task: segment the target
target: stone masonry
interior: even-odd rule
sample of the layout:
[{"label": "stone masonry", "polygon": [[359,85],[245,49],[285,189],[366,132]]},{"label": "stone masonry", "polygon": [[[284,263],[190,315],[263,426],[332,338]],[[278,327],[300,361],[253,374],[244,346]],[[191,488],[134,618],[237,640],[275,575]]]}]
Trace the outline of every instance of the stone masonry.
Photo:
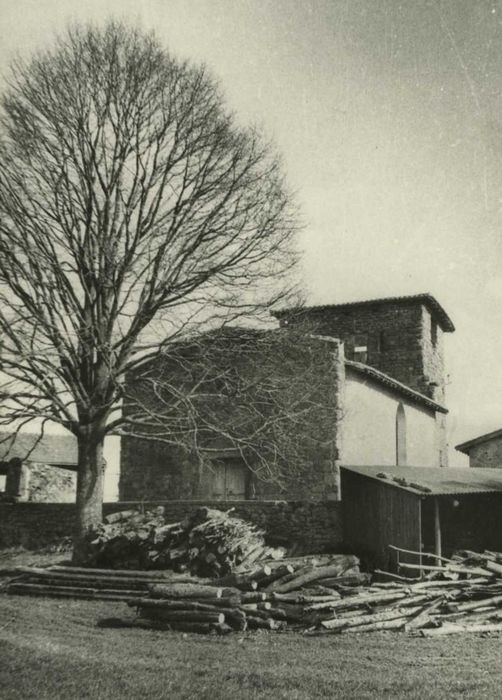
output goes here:
[{"label": "stone masonry", "polygon": [[444,402],[444,366],[443,333],[454,330],[452,323],[438,304],[428,294],[384,300],[312,307],[297,312],[293,310],[282,311],[275,314],[283,327],[294,328],[298,325],[308,325],[313,332],[338,338],[344,343],[346,359],[356,359],[381,371],[422,394],[440,403]]}]

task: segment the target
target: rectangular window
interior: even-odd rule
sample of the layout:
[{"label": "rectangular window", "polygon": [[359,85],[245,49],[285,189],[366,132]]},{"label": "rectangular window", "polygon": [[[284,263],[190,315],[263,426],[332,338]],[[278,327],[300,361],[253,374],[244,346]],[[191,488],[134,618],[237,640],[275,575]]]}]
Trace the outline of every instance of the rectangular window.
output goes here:
[{"label": "rectangular window", "polygon": [[384,331],[380,331],[377,336],[377,352],[382,353],[380,352],[385,352],[387,349],[387,341],[386,336]]},{"label": "rectangular window", "polygon": [[368,359],[368,336],[364,334],[357,334],[354,339],[354,351],[353,358],[354,360],[362,363],[366,363]]},{"label": "rectangular window", "polygon": [[434,348],[437,344],[438,334],[438,326],[437,321],[433,318],[431,316],[431,342]]}]

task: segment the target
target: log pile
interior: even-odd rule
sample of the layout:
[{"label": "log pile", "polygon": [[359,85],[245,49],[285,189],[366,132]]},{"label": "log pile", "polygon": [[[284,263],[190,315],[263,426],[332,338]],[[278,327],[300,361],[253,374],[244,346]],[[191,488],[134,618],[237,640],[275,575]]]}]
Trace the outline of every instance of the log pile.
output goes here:
[{"label": "log pile", "polygon": [[369,575],[359,573],[359,560],[354,555],[320,555],[286,559],[281,562],[271,561],[252,567],[247,572],[235,573],[203,584],[187,583],[156,583],[148,585],[148,596],[130,598],[127,604],[138,612],[136,618],[102,620],[101,626],[120,626],[175,630],[190,632],[223,634],[250,629],[280,630],[289,627],[303,629],[315,623],[319,616],[318,612],[309,608],[315,603],[338,600],[341,596],[336,589],[369,583]]},{"label": "log pile", "polygon": [[249,629],[281,630],[285,628],[301,630],[307,635],[344,634],[391,630],[428,637],[458,633],[502,632],[502,553],[461,551],[449,559],[436,557],[437,563],[427,566],[420,560],[399,564],[403,569],[421,575],[413,579],[377,570],[371,582],[369,574],[360,572],[358,558],[352,555],[317,555],[256,562],[215,579],[194,577],[186,573],[98,569],[56,566],[45,569],[18,568],[18,578],[5,586],[6,593],[124,601],[137,612],[136,617],[102,620],[101,625],[126,626],[221,634]]},{"label": "log pile", "polygon": [[[413,579],[376,571],[378,580],[371,583],[369,575],[360,572],[357,558],[347,555],[308,557],[267,563],[247,572],[224,577],[206,588],[210,591],[216,586],[216,593],[176,586],[150,585],[148,596],[132,599],[127,603],[138,610],[138,616],[132,620],[122,620],[117,624],[164,629],[222,633],[238,630],[261,628],[271,630],[290,628],[303,630],[306,635],[346,634],[391,630],[427,637],[457,633],[502,632],[502,554],[487,552],[481,553],[461,552],[448,559],[442,559],[441,565],[422,565],[422,577]],[[413,571],[421,563],[400,565]]]},{"label": "log pile", "polygon": [[382,630],[400,630],[416,635],[430,637],[457,633],[502,632],[502,554],[493,552],[476,553],[462,550],[450,558],[434,557],[440,561],[434,565],[425,565],[420,561],[418,553],[406,552],[406,554],[416,554],[417,563],[401,563],[400,567],[406,570],[423,574],[420,578],[410,579],[380,571],[374,572],[378,577],[389,579],[344,596],[340,601],[329,605],[329,613],[309,630],[307,634],[361,633]]},{"label": "log pile", "polygon": [[237,517],[230,515],[231,511],[225,512],[202,507],[180,522],[166,523],[162,506],[151,511],[123,511],[107,516],[104,523],[92,535],[89,548],[91,553],[89,564],[96,567],[131,569],[169,569],[204,577],[214,577],[226,575],[236,570],[245,570],[255,563],[269,558],[278,559],[285,555],[284,548],[266,547],[263,531]]}]

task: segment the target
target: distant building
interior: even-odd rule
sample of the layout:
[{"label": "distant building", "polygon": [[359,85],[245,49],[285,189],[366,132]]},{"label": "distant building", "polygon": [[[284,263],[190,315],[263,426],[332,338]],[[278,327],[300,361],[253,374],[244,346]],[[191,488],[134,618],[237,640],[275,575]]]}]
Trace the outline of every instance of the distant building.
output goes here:
[{"label": "distant building", "polygon": [[[323,377],[324,390],[322,400],[334,403],[333,421],[302,426],[305,435],[322,429],[332,448],[327,454],[305,453],[303,473],[293,473],[289,482],[280,488],[263,480],[253,471],[252,456],[245,457],[236,450],[231,455],[226,444],[219,455],[213,452],[178,450],[156,441],[137,437],[123,437],[119,494],[120,500],[151,499],[208,499],[221,500],[281,498],[293,499],[338,498],[338,467],[342,464],[418,466],[437,467],[447,466],[447,450],[443,334],[454,331],[453,323],[439,303],[429,293],[351,303],[282,310],[274,313],[283,332],[291,330],[303,333],[305,338],[316,338],[319,366],[326,367],[325,358],[330,356],[331,368]],[[242,369],[246,363],[238,344],[239,329],[235,329],[235,350],[231,356]],[[187,387],[187,365],[185,361],[182,377],[171,374],[171,381]],[[161,365],[153,362],[148,370],[152,377],[163,370]],[[133,392],[136,377],[130,377],[128,387]],[[139,407],[133,405],[126,410],[134,413]],[[193,371],[191,381],[199,379]],[[221,425],[226,421],[222,410]]]},{"label": "distant building", "polygon": [[501,429],[477,437],[456,446],[456,449],[469,457],[469,467],[492,468],[502,468],[502,429]]},{"label": "distant building", "polygon": [[63,435],[47,434],[42,437],[35,433],[5,433],[0,433],[0,493],[7,499],[29,501],[62,502],[73,501],[75,497],[77,458],[77,444],[73,435]]}]

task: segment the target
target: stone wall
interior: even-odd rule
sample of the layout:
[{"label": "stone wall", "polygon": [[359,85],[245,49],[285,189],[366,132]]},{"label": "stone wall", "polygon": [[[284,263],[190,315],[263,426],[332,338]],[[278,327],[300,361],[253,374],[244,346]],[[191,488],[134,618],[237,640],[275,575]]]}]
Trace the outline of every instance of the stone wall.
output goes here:
[{"label": "stone wall", "polygon": [[[340,551],[343,547],[341,504],[334,501],[314,502],[268,501],[205,502],[199,501],[156,501],[143,503],[133,502],[120,502],[104,504],[104,514],[132,508],[149,508],[161,505],[165,506],[166,520],[176,522],[195,509],[203,505],[222,510],[235,509],[235,514],[264,529],[271,544],[299,544],[301,553],[331,551]],[[0,548],[19,546],[34,549],[56,543],[64,537],[71,535],[75,516],[75,504],[18,503],[13,505],[0,504]]]},{"label": "stone wall", "polygon": [[[256,339],[229,335],[225,343],[225,354],[217,354],[213,349],[212,363],[223,363],[222,375],[232,368],[236,392],[221,396],[231,385],[218,386],[220,393],[208,408],[195,401],[200,428],[186,432],[186,449],[177,448],[158,441],[126,436],[122,437],[119,494],[120,500],[153,499],[217,499],[214,460],[238,459],[247,470],[245,496],[250,499],[319,500],[338,497],[338,424],[342,417],[339,407],[339,397],[344,381],[343,349],[335,339],[291,334],[279,331],[268,335],[260,334]],[[167,374],[170,382],[178,381],[184,387],[193,385],[201,370],[208,372],[197,353],[180,363],[172,357],[149,367],[144,391],[142,377],[135,381],[129,379],[135,397],[128,410],[140,412],[134,402],[146,404],[151,413],[158,411],[160,425],[165,404],[157,408],[151,387],[153,380],[162,385],[162,373]],[[214,435],[207,435],[206,425],[221,425],[222,429]],[[213,385],[208,383],[207,397],[217,393]],[[241,390],[242,386],[252,387],[248,394]],[[180,429],[177,439],[185,439]],[[273,339],[264,343],[266,337]]]},{"label": "stone wall", "polygon": [[469,467],[490,468],[502,468],[502,437],[498,436],[473,446],[469,448]]}]

